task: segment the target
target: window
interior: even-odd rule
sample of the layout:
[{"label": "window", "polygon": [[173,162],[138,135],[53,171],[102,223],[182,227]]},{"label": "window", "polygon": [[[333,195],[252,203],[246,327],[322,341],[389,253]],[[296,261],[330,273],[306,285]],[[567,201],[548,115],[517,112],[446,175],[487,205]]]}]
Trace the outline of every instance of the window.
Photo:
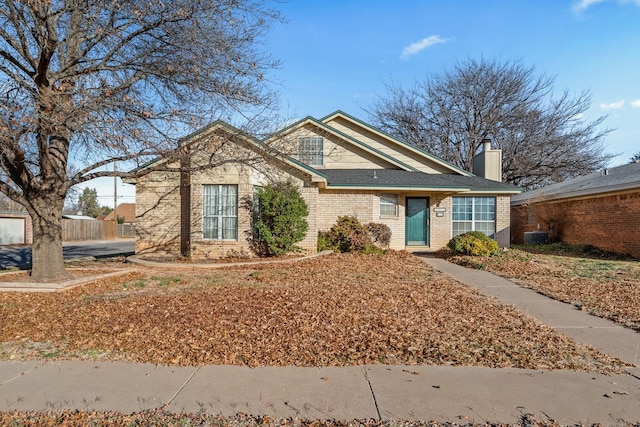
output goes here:
[{"label": "window", "polygon": [[237,208],[238,202],[237,185],[203,185],[203,238],[217,240],[237,240]]},{"label": "window", "polygon": [[495,238],[496,201],[495,197],[453,197],[453,205],[452,209],[453,223],[453,236],[459,235],[469,231],[478,231],[482,232],[491,238]]},{"label": "window", "polygon": [[298,138],[298,160],[308,165],[323,166],[323,137],[304,137]]},{"label": "window", "polygon": [[398,209],[397,196],[393,194],[380,194],[380,216],[398,216]]}]

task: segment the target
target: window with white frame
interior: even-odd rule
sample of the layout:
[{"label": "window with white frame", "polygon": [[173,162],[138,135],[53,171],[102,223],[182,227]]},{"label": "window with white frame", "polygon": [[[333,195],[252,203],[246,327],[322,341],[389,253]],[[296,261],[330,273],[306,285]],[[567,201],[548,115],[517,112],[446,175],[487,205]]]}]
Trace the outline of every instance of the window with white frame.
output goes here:
[{"label": "window with white frame", "polygon": [[203,238],[214,240],[237,240],[238,233],[237,228],[238,220],[237,216],[238,212],[238,190],[237,185],[216,185],[203,185]]},{"label": "window with white frame", "polygon": [[380,194],[380,216],[398,216],[398,205],[397,196],[394,194]]},{"label": "window with white frame", "polygon": [[459,235],[469,231],[479,231],[492,238],[495,238],[496,218],[496,201],[495,197],[487,197],[483,196],[473,197],[466,196],[464,197],[453,197],[452,200],[452,221],[453,236]]},{"label": "window with white frame", "polygon": [[312,136],[314,137],[302,137],[298,138],[298,160],[303,163],[313,166],[323,166],[323,137]]}]

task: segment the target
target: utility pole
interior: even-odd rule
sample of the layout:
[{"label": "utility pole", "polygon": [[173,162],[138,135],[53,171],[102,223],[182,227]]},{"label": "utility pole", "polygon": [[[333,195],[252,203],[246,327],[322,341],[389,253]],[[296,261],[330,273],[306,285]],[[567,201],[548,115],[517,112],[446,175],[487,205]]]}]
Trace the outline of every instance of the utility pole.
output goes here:
[{"label": "utility pole", "polygon": [[[116,224],[116,231],[117,229],[117,219],[118,221],[117,214],[117,178],[114,174],[114,220]],[[116,164],[114,161],[114,172],[118,171],[117,170]]]}]

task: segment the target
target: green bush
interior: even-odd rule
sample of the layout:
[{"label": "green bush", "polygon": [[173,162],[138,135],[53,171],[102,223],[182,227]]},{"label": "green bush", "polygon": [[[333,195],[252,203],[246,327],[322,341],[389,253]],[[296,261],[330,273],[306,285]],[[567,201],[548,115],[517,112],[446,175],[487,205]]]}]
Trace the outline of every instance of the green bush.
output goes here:
[{"label": "green bush", "polygon": [[350,216],[341,216],[327,233],[327,237],[334,250],[338,252],[362,252],[367,246],[372,244],[371,238],[367,227],[360,223],[357,218]]},{"label": "green bush", "polygon": [[456,236],[448,242],[447,247],[455,254],[461,254],[475,256],[488,256],[496,253],[499,249],[497,242],[478,231],[472,231]]},{"label": "green bush", "polygon": [[317,248],[318,252],[326,250],[335,250],[328,236],[328,232],[319,231],[318,233]]},{"label": "green bush", "polygon": [[254,201],[254,224],[255,232],[253,238],[253,247],[260,255],[271,256],[277,256],[299,250],[296,244],[305,238],[308,227],[306,219],[308,212],[308,208],[298,189],[294,183],[289,181],[268,184],[258,190],[257,197],[257,205]]}]

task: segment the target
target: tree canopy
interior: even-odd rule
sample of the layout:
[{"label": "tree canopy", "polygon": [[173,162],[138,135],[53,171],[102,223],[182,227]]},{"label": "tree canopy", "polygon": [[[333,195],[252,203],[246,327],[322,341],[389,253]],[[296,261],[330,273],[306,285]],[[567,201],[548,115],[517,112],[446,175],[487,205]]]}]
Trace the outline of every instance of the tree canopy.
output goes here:
[{"label": "tree canopy", "polygon": [[536,74],[534,67],[527,67],[519,61],[502,62],[482,58],[457,62],[452,70],[429,76],[408,89],[392,82],[386,85],[387,93],[368,111],[371,121],[383,130],[436,155],[453,164],[467,170],[472,171],[473,158],[485,138],[493,139],[493,147],[503,149],[503,180],[526,189],[533,189],[601,169],[611,157],[604,153],[602,142],[609,130],[600,128],[605,116],[588,122],[584,117],[592,102],[588,91],[573,97],[566,91],[554,97],[553,78]]},{"label": "tree canopy", "polygon": [[[0,169],[7,178],[0,183],[0,191],[26,208],[33,218],[34,234],[32,277],[37,281],[66,276],[62,260],[60,219],[65,196],[71,187],[97,177],[127,175],[105,167],[113,162],[131,160],[144,161],[147,156],[162,156],[175,151],[177,137],[234,110],[255,111],[268,108],[274,98],[269,88],[268,72],[279,63],[263,52],[259,43],[263,34],[281,17],[262,0],[176,0],[168,1],[38,0],[22,1],[0,0]],[[80,168],[72,168],[70,158],[81,162]]]}]

